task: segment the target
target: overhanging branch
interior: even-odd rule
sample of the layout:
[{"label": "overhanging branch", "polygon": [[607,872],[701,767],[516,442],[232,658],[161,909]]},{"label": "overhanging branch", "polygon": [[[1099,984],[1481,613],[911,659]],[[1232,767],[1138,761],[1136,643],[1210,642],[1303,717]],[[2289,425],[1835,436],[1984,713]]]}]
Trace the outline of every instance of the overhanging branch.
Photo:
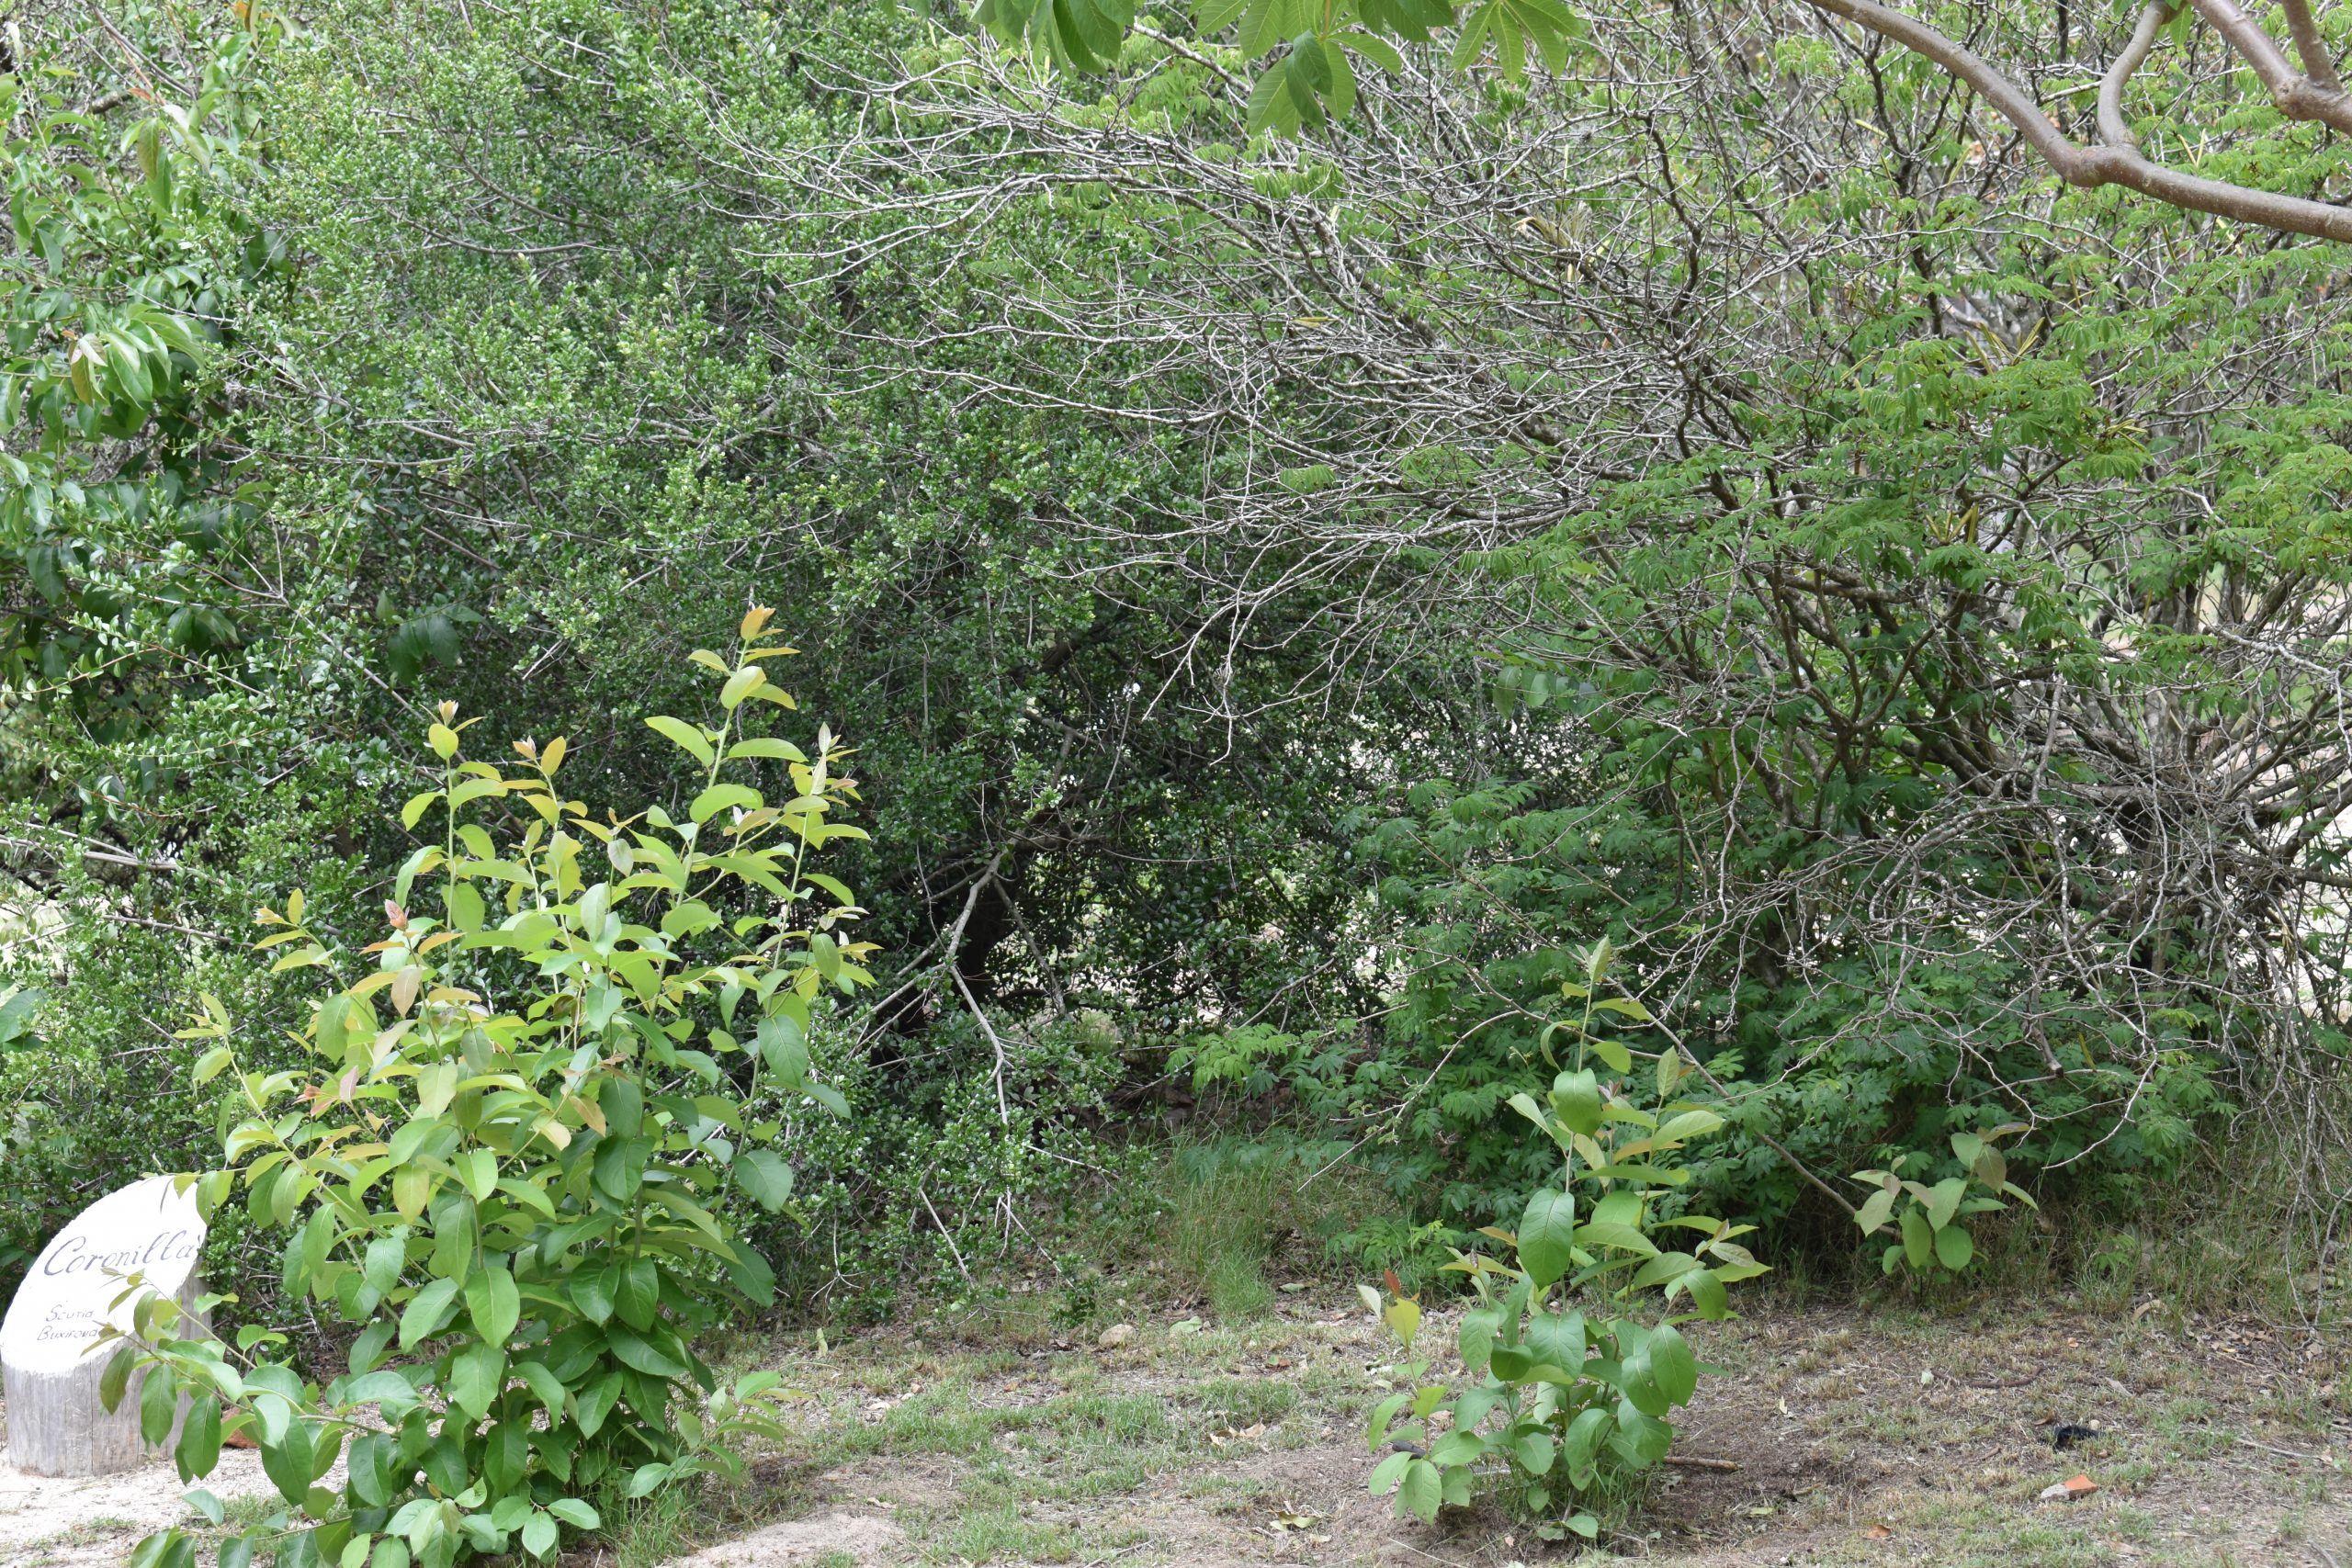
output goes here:
[{"label": "overhanging branch", "polygon": [[[2022,134],[2060,175],[2076,186],[2121,186],[2177,207],[2269,229],[2352,243],[2352,210],[2326,202],[2207,178],[2153,162],[2140,152],[2120,116],[2120,89],[2152,49],[2157,30],[2175,7],[2153,3],[2143,11],[2131,40],[2102,81],[2098,100],[2101,145],[2086,147],[2073,140],[2024,88],[1983,57],[1923,21],[1871,0],[1807,0],[1808,4],[1917,52],[1970,87]],[[2301,25],[2312,29],[2308,51],[2300,27],[2296,43],[2308,67],[2315,51],[2331,81],[2297,72],[2272,40],[2231,0],[2192,0],[2196,6],[2264,83],[2282,114],[2352,132],[2352,99],[2338,83],[2307,11]]]}]

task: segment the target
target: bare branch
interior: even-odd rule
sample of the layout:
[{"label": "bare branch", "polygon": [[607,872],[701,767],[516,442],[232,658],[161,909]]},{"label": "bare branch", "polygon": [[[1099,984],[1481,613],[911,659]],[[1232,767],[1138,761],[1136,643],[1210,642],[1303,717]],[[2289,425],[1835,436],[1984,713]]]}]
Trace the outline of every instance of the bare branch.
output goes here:
[{"label": "bare branch", "polygon": [[2320,121],[2340,130],[2352,130],[2352,101],[2338,85],[2324,85],[2295,70],[2265,30],[2232,0],[2190,0],[2196,9],[2211,22],[2269,90],[2278,108],[2291,118]]},{"label": "bare branch", "polygon": [[2281,0],[2291,38],[2307,76],[2322,88],[2341,92],[2343,84],[2325,45],[2307,0]]},{"label": "bare branch", "polygon": [[[2077,186],[2122,186],[2177,207],[2284,231],[2352,242],[2352,210],[2325,203],[2206,178],[2150,162],[2129,146],[2110,144],[2087,149],[2071,140],[2020,86],[1974,52],[1917,19],[1870,0],[1806,0],[1815,6],[1916,51],[1969,85],[2021,133],[2064,179]],[[2292,73],[2267,37],[2227,0],[2194,0],[2269,86],[2283,113],[2352,130],[2352,101],[2340,89],[2330,92]]]},{"label": "bare branch", "polygon": [[2159,29],[2170,17],[2173,7],[2164,0],[2149,0],[2143,9],[2132,37],[2101,82],[2098,96],[2097,118],[2102,141],[2110,147],[2136,151],[2138,143],[2123,117],[2120,105],[2121,93],[2152,48]]}]

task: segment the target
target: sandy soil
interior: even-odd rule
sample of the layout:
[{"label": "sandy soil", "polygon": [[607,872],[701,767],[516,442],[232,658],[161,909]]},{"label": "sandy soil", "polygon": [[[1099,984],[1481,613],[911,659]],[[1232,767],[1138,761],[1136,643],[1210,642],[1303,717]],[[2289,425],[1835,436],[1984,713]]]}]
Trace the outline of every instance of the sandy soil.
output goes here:
[{"label": "sandy soil", "polygon": [[[0,1563],[9,1568],[114,1568],[140,1537],[170,1525],[201,1522],[182,1498],[186,1489],[168,1461],[96,1479],[38,1477],[0,1461]],[[276,1495],[253,1451],[229,1451],[205,1487],[224,1501],[238,1495]]]},{"label": "sandy soil", "polygon": [[[2352,1435],[2335,1353],[2296,1330],[2243,1323],[2084,1318],[2059,1309],[1988,1305],[1974,1316],[1777,1307],[1702,1332],[1702,1354],[1727,1369],[1687,1415],[1676,1454],[1702,1462],[1665,1471],[1644,1508],[1604,1543],[1607,1554],[1682,1568],[2352,1568]],[[1287,1319],[1203,1333],[1198,1319],[1140,1320],[1132,1343],[961,1344],[889,1328],[814,1356],[790,1343],[739,1348],[807,1390],[805,1444],[757,1460],[742,1486],[709,1493],[663,1536],[584,1550],[567,1568],[823,1568],[1049,1562],[1078,1568],[1506,1568],[1568,1561],[1510,1518],[1468,1509],[1430,1529],[1398,1521],[1363,1488],[1369,1463],[1359,1423],[1388,1353],[1373,1328],[1339,1303],[1301,1303]],[[0,1564],[7,1568],[108,1568],[146,1530],[191,1517],[169,1464],[95,1481],[45,1481],[0,1467]],[[269,1492],[253,1453],[229,1453],[209,1488],[223,1498]],[[2100,1488],[2080,1503],[2041,1503],[2041,1489],[2079,1471]],[[2052,1434],[2075,1423],[2092,1434],[2057,1452]]]}]

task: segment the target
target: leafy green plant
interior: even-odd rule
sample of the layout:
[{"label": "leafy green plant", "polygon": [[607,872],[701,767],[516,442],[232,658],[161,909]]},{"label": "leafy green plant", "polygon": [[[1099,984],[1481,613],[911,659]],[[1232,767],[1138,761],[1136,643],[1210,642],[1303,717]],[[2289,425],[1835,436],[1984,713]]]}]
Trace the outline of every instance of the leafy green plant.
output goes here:
[{"label": "leafy green plant", "polygon": [[1915,1270],[1940,1269],[1954,1274],[1967,1268],[1975,1255],[1971,1232],[1957,1221],[1965,1216],[2005,1210],[2004,1194],[2038,1208],[2030,1195],[2008,1179],[2007,1162],[1996,1145],[1999,1139],[2026,1130],[2022,1123],[2010,1123],[1979,1134],[1958,1132],[1949,1141],[1962,1171],[1929,1185],[1904,1174],[1928,1163],[1917,1150],[1898,1155],[1887,1170],[1870,1169],[1855,1172],[1854,1179],[1874,1188],[1855,1215],[1865,1237],[1883,1234],[1891,1222],[1896,1226],[1895,1238],[1882,1252],[1882,1266],[1889,1276],[1906,1264]]},{"label": "leafy green plant", "polygon": [[[207,1475],[229,1436],[249,1433],[287,1508],[223,1545],[220,1568],[241,1568],[270,1546],[282,1568],[441,1568],[475,1552],[552,1558],[565,1530],[597,1528],[596,1494],[639,1497],[736,1460],[729,1445],[742,1435],[775,1434],[775,1376],[758,1372],[725,1390],[695,1348],[695,1336],[727,1312],[770,1298],[770,1266],[725,1221],[732,1192],[775,1210],[790,1198],[794,1170],[775,1145],[806,1106],[841,1103],[811,1065],[808,1031],[823,998],[866,983],[850,889],[813,864],[827,845],[862,831],[833,818],[857,794],[829,730],[811,757],[787,740],[745,733],[755,703],[793,705],[763,664],[786,653],[757,608],[743,619],[736,659],[694,654],[719,681],[716,725],[662,716],[646,722],[701,763],[705,781],[681,820],[658,805],[600,822],[558,786],[566,742],[516,742],[520,771],[462,756],[465,723],[445,704],[428,733],[442,777],[402,812],[411,828],[438,811],[444,831],[400,867],[384,937],[357,955],[336,953],[311,929],[300,893],[258,913],[278,971],[336,970],[359,956],[370,971],[326,988],[300,1029],[301,1069],[247,1071],[230,1015],[210,997],[187,1037],[211,1043],[195,1066],[199,1082],[229,1075],[222,1168],[192,1179],[209,1209],[240,1188],[254,1221],[286,1231],[282,1281],[358,1327],[344,1373],[312,1382],[284,1359],[286,1337],[255,1325],[231,1349],[151,1291],[107,1375],[109,1402],[145,1362],[140,1419],[151,1441],[167,1437],[180,1393],[189,1401],[175,1455],[184,1479]],[[194,1543],[172,1529],[141,1543],[140,1568],[185,1568]],[[786,780],[775,799],[748,781],[771,765]],[[410,908],[413,889],[430,878],[439,914]],[[340,1489],[320,1484],[339,1456],[348,1460]],[[218,1523],[220,1505],[201,1491],[191,1499]]]},{"label": "leafy green plant", "polygon": [[282,260],[284,248],[245,217],[246,196],[262,171],[253,76],[277,26],[254,15],[214,39],[188,102],[169,102],[141,90],[153,111],[118,126],[61,89],[73,74],[40,58],[0,76],[0,175],[6,179],[13,261],[0,272],[0,429],[10,434],[0,476],[0,680],[39,682],[47,700],[66,702],[103,736],[137,734],[176,666],[239,644],[237,537],[258,513],[234,465],[207,438],[224,417],[197,372],[219,350],[236,303]]},{"label": "leafy green plant", "polygon": [[[1512,1261],[1468,1251],[1445,1267],[1467,1275],[1477,1303],[1464,1314],[1457,1341],[1467,1382],[1425,1381],[1430,1360],[1410,1360],[1394,1371],[1415,1387],[1389,1395],[1372,1413],[1367,1434],[1373,1450],[1390,1450],[1370,1477],[1374,1494],[1396,1493],[1397,1512],[1432,1520],[1442,1505],[1468,1503],[1477,1476],[1493,1472],[1548,1538],[1598,1535],[1597,1506],[1623,1494],[1669,1450],[1675,1434],[1666,1416],[1694,1395],[1702,1368],[1676,1325],[1729,1316],[1725,1286],[1767,1271],[1736,1239],[1753,1228],[1673,1210],[1676,1192],[1688,1182],[1684,1148],[1724,1126],[1716,1111],[1677,1096],[1691,1068],[1677,1047],[1657,1053],[1647,1108],[1636,1101],[1634,1050],[1592,1032],[1596,1011],[1646,1023],[1649,1013],[1632,997],[1600,995],[1614,953],[1605,940],[1582,953],[1584,979],[1562,984],[1563,999],[1582,1004],[1579,1018],[1545,1028],[1540,1049],[1557,1072],[1543,1101],[1522,1090],[1509,1103],[1557,1147],[1559,1180],[1532,1193],[1515,1232],[1487,1227]],[[1365,1293],[1411,1355],[1422,1311],[1391,1281],[1392,1300]],[[1668,1313],[1653,1324],[1634,1316],[1634,1303],[1655,1289]],[[1658,1237],[1674,1229],[1693,1233],[1686,1249],[1661,1245]],[[1565,1067],[1554,1054],[1564,1038],[1575,1045]]]}]

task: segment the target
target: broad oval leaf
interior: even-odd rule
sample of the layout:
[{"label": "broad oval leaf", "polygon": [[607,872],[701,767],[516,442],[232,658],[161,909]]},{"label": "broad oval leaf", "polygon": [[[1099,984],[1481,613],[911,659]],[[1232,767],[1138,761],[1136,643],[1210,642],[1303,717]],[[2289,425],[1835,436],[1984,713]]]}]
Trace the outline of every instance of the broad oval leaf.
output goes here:
[{"label": "broad oval leaf", "polygon": [[1519,1262],[1532,1285],[1539,1291],[1556,1281],[1572,1266],[1576,1234],[1576,1205],[1572,1194],[1541,1188],[1532,1194],[1517,1231]]}]

